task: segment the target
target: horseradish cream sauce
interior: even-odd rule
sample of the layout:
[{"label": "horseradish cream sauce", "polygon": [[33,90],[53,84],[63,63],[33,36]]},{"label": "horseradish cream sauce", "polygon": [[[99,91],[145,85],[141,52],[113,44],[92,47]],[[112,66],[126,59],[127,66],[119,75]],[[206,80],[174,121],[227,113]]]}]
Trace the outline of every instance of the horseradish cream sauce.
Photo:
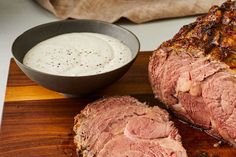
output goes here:
[{"label": "horseradish cream sauce", "polygon": [[63,34],[46,40],[41,42],[28,51],[23,60],[23,64],[28,66],[39,71],[51,74],[67,76],[84,76],[97,74],[110,71],[120,67],[125,64],[132,60],[132,54],[130,49],[124,44],[120,41],[112,37],[106,35],[95,33],[69,33],[67,34]]}]

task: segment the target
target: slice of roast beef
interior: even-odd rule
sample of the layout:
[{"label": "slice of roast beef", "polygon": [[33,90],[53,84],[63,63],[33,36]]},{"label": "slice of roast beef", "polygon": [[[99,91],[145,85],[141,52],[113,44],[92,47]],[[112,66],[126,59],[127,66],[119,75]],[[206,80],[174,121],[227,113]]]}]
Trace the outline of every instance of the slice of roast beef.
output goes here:
[{"label": "slice of roast beef", "polygon": [[169,120],[168,113],[156,106],[154,107],[150,107],[145,104],[140,102],[134,98],[129,96],[113,97],[99,100],[87,105],[85,109],[75,117],[75,121],[74,130],[76,134],[74,140],[77,146],[78,154],[85,157],[104,157],[108,156],[117,157],[153,157],[157,156],[170,157],[174,156],[177,157],[187,157],[186,152],[182,145],[180,136],[172,121]]},{"label": "slice of roast beef", "polygon": [[219,7],[217,6],[213,6],[207,15],[198,18],[195,22],[185,26],[174,36],[174,38],[164,43],[155,51],[150,59],[148,71],[149,71],[149,78],[155,97],[159,99],[171,110],[179,117],[184,120],[203,128],[207,132],[214,136],[220,137],[235,146],[236,146],[236,17],[236,1],[227,1]]}]

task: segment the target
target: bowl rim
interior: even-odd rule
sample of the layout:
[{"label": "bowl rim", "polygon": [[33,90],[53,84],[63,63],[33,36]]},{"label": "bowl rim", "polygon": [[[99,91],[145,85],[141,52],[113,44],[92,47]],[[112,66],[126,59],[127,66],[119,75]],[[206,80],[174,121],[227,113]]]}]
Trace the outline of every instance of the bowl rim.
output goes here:
[{"label": "bowl rim", "polygon": [[[122,27],[122,26],[107,22],[99,20],[91,19],[65,19],[67,20],[62,20],[51,22],[46,23],[38,25],[29,29],[25,31],[16,38],[13,43],[11,47],[11,52],[14,60],[19,64],[25,68],[34,72],[36,72],[40,74],[46,75],[54,77],[75,78],[83,78],[97,76],[104,75],[110,73],[114,71],[122,68],[130,64],[135,61],[140,51],[140,42],[137,36],[132,32],[126,28]],[[32,68],[24,64],[17,59],[14,54],[13,49],[14,45],[16,44],[20,37],[24,36],[27,33],[46,26],[48,25],[52,25],[56,23],[74,22],[78,22],[79,21],[86,21],[100,23],[111,26],[111,27],[115,27],[122,30],[127,32],[133,36],[136,41],[138,46],[137,48],[137,52],[136,52],[134,57],[128,62],[127,63],[112,70],[111,70],[97,74],[86,75],[78,76],[58,75],[44,72]],[[75,32],[70,32],[73,33],[77,33]],[[66,34],[68,33],[64,33],[62,34]],[[126,46],[128,47],[127,44]]]}]

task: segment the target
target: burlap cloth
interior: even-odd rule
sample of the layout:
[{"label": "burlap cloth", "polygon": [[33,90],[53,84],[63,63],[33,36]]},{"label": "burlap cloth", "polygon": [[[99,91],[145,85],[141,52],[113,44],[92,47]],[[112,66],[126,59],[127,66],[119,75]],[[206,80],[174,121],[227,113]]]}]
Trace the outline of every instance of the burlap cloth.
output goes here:
[{"label": "burlap cloth", "polygon": [[216,4],[219,5],[225,1],[223,0],[37,0],[38,3],[51,12],[56,16],[63,19],[69,18],[84,19],[95,19],[110,22],[114,22],[123,17],[124,17],[136,23],[141,23],[153,20],[174,17],[186,16],[198,14],[206,13],[211,6]]}]

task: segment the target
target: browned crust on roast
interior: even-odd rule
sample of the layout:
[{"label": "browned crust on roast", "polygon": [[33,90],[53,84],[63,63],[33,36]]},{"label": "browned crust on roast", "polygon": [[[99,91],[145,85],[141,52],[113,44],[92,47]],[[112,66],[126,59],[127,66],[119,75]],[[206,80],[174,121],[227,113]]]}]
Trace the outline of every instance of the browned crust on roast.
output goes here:
[{"label": "browned crust on roast", "polygon": [[[174,50],[181,51],[185,51],[190,52],[198,56],[207,56],[213,60],[218,60],[227,64],[232,70],[236,70],[236,1],[227,1],[220,6],[213,6],[206,15],[200,17],[194,22],[188,25],[183,26],[177,34],[170,40],[163,43],[159,48],[160,49],[167,47]],[[199,54],[195,53],[199,51]]]}]

